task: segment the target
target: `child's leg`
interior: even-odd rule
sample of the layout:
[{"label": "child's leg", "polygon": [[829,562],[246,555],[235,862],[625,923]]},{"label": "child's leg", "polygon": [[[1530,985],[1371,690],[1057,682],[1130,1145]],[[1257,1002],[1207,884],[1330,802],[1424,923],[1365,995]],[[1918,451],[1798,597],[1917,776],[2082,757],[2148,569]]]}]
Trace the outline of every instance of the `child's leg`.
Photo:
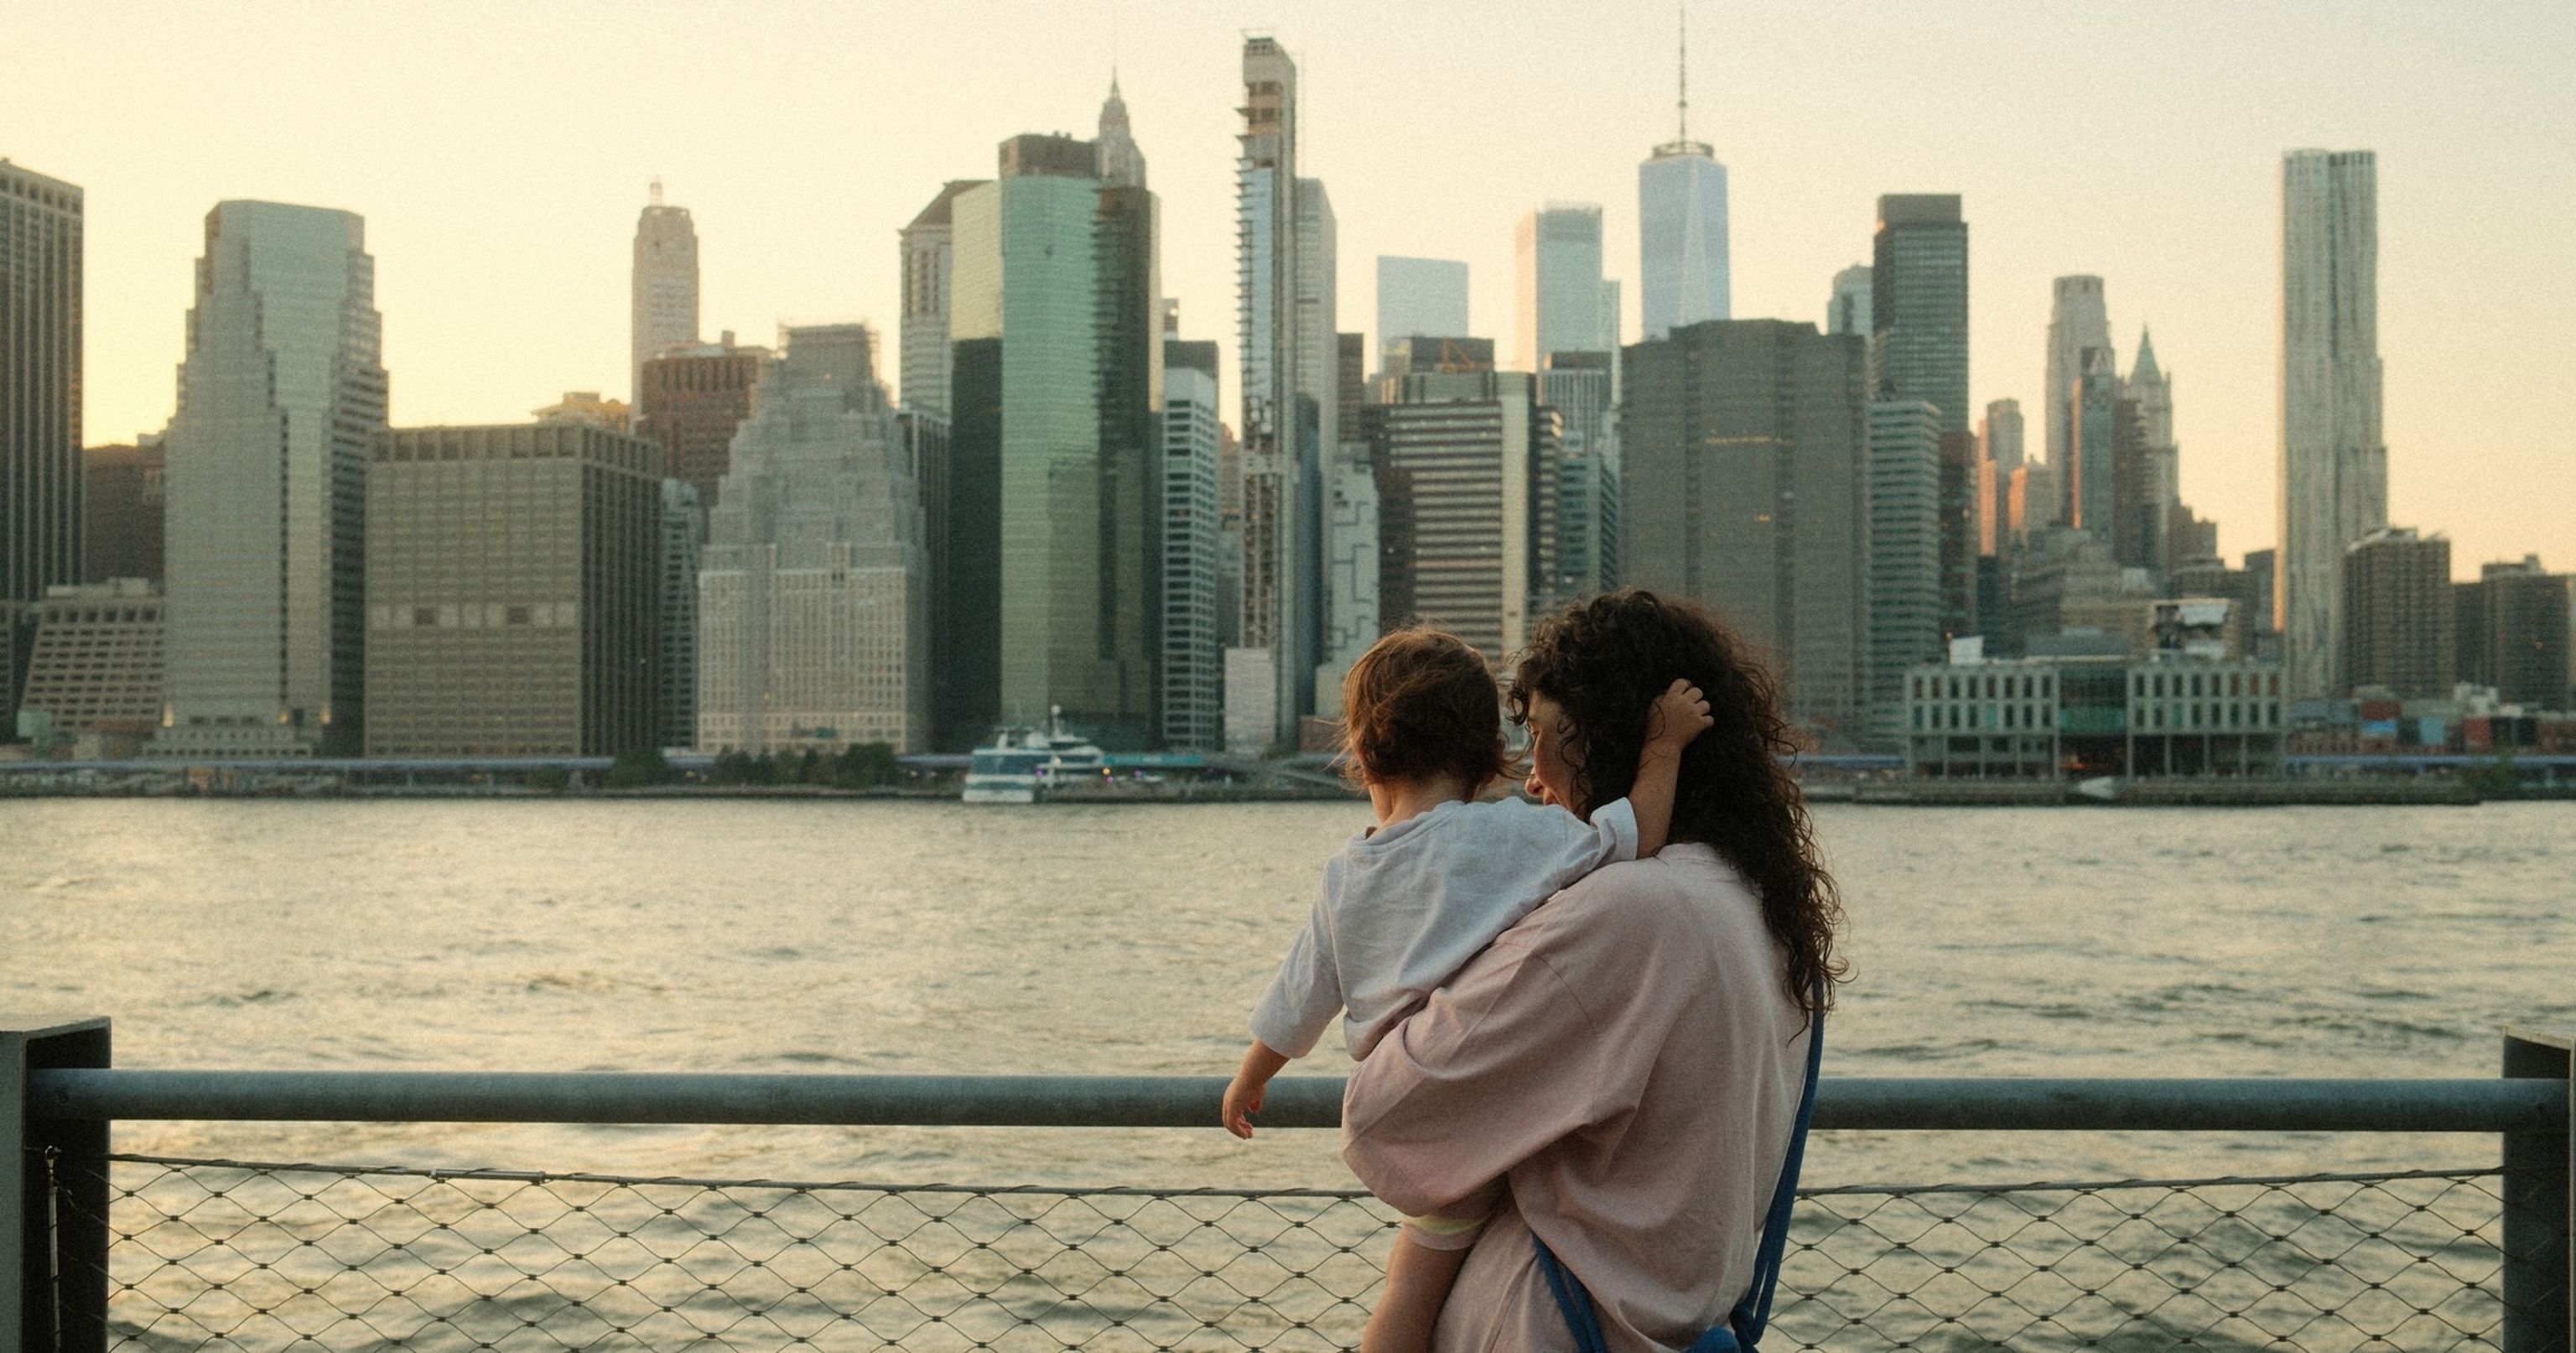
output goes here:
[{"label": "child's leg", "polygon": [[1400,1231],[1390,1255],[1384,1290],[1364,1332],[1360,1353],[1429,1353],[1436,1320],[1469,1252],[1469,1247],[1434,1249],[1416,1242],[1409,1233]]}]

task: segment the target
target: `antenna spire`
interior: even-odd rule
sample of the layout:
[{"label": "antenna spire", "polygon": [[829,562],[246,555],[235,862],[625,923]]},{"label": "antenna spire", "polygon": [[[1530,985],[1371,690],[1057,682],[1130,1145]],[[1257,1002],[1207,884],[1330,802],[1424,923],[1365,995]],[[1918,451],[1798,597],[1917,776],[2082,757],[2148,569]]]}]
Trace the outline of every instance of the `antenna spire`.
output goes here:
[{"label": "antenna spire", "polygon": [[664,198],[663,181],[657,176],[650,180],[649,191],[649,204],[656,207],[663,205]]},{"label": "antenna spire", "polygon": [[1679,35],[1679,59],[1678,142],[1688,142],[1687,123],[1687,12],[1686,3],[1678,3],[1677,8]]}]

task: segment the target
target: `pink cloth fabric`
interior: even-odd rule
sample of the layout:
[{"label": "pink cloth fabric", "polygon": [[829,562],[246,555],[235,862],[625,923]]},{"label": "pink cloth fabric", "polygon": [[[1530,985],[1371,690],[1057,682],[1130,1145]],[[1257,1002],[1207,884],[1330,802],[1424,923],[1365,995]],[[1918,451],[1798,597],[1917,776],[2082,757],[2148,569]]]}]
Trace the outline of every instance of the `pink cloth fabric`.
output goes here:
[{"label": "pink cloth fabric", "polygon": [[1470,963],[1354,1070],[1344,1104],[1344,1158],[1373,1193],[1411,1217],[1474,1208],[1493,1179],[1507,1180],[1509,1196],[1474,1246],[1437,1324],[1433,1353],[1561,1353],[1572,1341],[1534,1261],[1533,1229],[1592,1292],[1610,1348],[1627,1353],[1686,1348],[1749,1288],[1760,1222],[1781,1168],[1804,1079],[1808,1020],[1785,991],[1783,956],[1763,925],[1756,896],[1711,847],[1679,843],[1652,859],[1603,867],[1541,906]]}]

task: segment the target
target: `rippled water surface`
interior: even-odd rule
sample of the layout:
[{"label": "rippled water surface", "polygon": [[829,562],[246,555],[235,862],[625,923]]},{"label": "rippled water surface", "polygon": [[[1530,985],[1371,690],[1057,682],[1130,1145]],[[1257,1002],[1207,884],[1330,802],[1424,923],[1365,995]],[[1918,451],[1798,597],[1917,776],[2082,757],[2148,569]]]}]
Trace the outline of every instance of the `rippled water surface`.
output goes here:
[{"label": "rippled water surface", "polygon": [[[119,1065],[199,1068],[1225,1073],[1240,1054],[1243,1015],[1308,906],[1318,866],[1362,820],[1346,804],[997,808],[891,801],[230,801],[0,800],[0,1008],[113,1016]],[[1847,900],[1853,977],[1830,1029],[1828,1075],[2493,1075],[2502,1023],[2576,1024],[2576,805],[2502,804],[2473,809],[1819,809],[1820,833]],[[1341,1184],[1331,1133],[1276,1131],[1242,1145],[1218,1132],[125,1124],[120,1149],[557,1169],[1144,1183]],[[1809,1180],[2129,1174],[2489,1161],[2492,1140],[1833,1135],[1810,1157]],[[1330,1043],[1298,1072],[1338,1074],[1347,1063]]]}]

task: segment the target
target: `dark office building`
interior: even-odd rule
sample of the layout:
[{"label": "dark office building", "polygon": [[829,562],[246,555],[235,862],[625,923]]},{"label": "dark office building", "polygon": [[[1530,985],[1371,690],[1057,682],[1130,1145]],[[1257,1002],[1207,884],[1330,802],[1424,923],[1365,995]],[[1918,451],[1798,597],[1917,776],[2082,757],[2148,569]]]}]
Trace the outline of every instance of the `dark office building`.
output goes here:
[{"label": "dark office building", "polygon": [[1969,402],[1968,233],[1957,194],[1901,194],[1881,196],[1873,249],[1871,378],[1876,399],[1931,402],[1940,411],[1939,429],[1945,433],[1974,430]]},{"label": "dark office building", "polygon": [[1941,626],[1946,640],[1982,634],[1978,562],[1979,556],[1979,438],[1972,432],[1945,432],[1940,437],[1937,509],[1940,568]]},{"label": "dark office building", "polygon": [[115,578],[165,579],[164,449],[158,437],[145,437],[139,445],[92,446],[85,452],[84,565],[86,578],[100,583]]},{"label": "dark office building", "polygon": [[1628,584],[1689,597],[1709,605],[1773,658],[1793,715],[1828,745],[1847,745],[1862,733],[1867,626],[1866,548],[1867,342],[1856,335],[1823,335],[1811,324],[1777,320],[1709,321],[1675,328],[1668,337],[1625,348],[1622,450],[1621,579]]},{"label": "dark office building", "polygon": [[0,159],[0,742],[14,739],[19,695],[27,672],[40,609],[50,587],[83,581],[82,410],[84,192],[74,185],[38,175]]},{"label": "dark office building", "polygon": [[1340,332],[1336,334],[1337,424],[1336,436],[1339,443],[1351,443],[1363,440],[1359,410],[1368,400],[1366,373],[1366,337],[1364,333]]}]

